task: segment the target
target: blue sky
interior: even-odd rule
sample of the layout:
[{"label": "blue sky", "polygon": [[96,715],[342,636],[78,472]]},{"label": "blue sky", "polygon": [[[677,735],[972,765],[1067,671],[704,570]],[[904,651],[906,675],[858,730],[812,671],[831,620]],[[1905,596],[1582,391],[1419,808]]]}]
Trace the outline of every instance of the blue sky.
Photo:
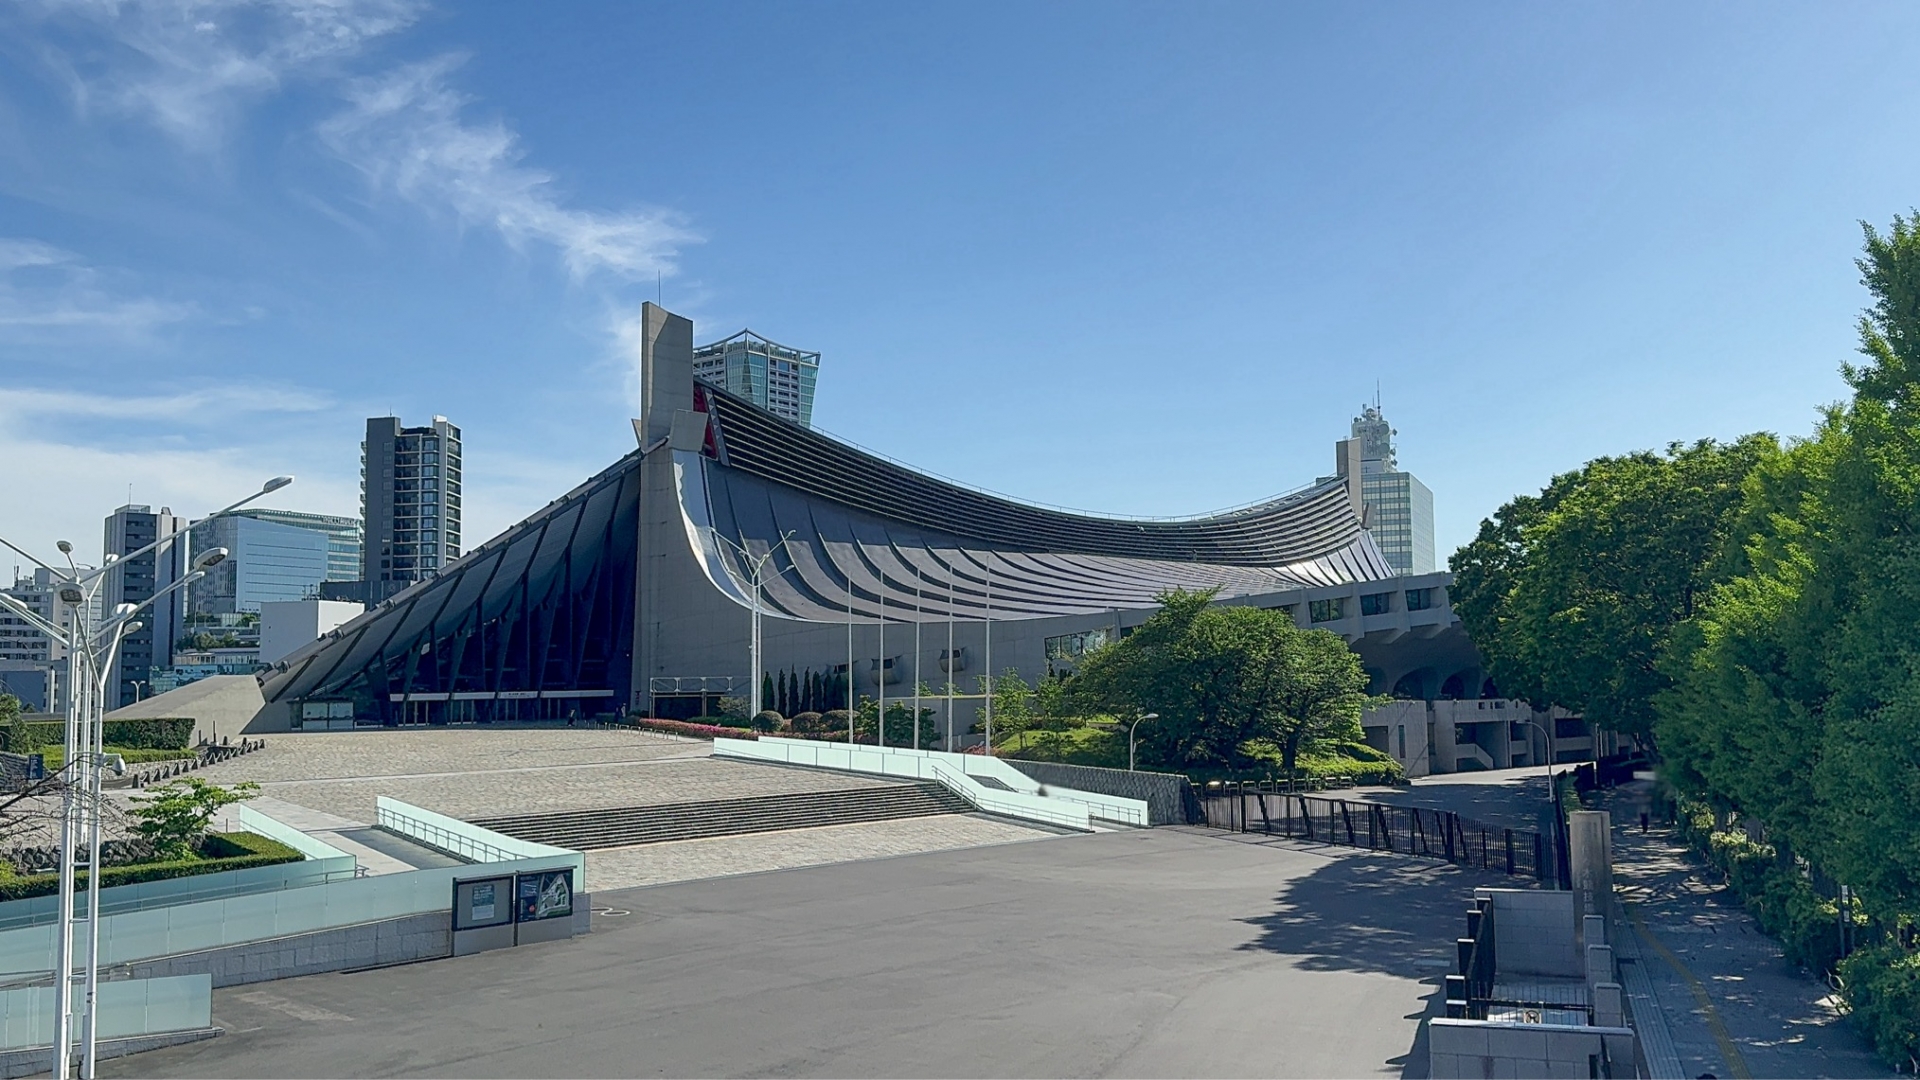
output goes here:
[{"label": "blue sky", "polygon": [[745,327],[824,354],[816,424],[909,463],[1024,498],[1115,513],[1193,514],[1289,489],[1330,470],[1331,445],[1378,382],[1404,463],[1435,490],[1442,560],[1500,503],[1595,455],[1760,429],[1804,434],[1853,351],[1859,227],[1920,205],[1920,70],[1902,51],[1920,24],[1912,5],[1438,4],[438,4],[385,0],[81,3],[0,7],[0,534],[44,547],[66,535],[93,551],[103,515],[127,497],[201,514],[274,472],[300,475],[279,506],[355,514],[358,440],[366,415],[450,416],[466,430],[468,538],[481,541],[630,449],[636,310],[659,291],[708,340]]}]

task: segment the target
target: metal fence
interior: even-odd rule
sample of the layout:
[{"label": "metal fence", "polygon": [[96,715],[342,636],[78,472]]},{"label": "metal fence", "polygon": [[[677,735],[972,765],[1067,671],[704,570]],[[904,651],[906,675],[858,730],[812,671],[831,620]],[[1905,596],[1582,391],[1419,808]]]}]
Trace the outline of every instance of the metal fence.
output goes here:
[{"label": "metal fence", "polygon": [[1201,789],[1200,799],[1206,826],[1443,860],[1456,865],[1491,870],[1544,882],[1558,878],[1553,840],[1534,830],[1487,825],[1449,811],[1301,794],[1285,790],[1285,785],[1268,782],[1234,782]]}]

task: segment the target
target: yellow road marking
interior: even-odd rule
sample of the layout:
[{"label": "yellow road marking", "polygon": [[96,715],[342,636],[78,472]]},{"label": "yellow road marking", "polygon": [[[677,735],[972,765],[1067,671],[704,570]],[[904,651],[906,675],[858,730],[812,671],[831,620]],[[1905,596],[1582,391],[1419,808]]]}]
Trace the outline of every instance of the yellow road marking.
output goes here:
[{"label": "yellow road marking", "polygon": [[1736,1080],[1752,1080],[1752,1075],[1704,986],[1685,963],[1662,943],[1645,925],[1635,905],[1623,901],[1621,903],[1641,940],[1645,942],[1684,979],[1697,1003],[1705,1014],[1707,1025],[1729,1069]]}]

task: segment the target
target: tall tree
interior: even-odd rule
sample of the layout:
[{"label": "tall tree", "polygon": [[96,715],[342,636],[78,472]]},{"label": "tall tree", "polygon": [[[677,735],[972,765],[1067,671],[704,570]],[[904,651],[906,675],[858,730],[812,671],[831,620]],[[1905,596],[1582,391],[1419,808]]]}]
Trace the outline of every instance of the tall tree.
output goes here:
[{"label": "tall tree", "polygon": [[1920,607],[1920,221],[1897,217],[1886,234],[1864,224],[1865,244],[1858,266],[1873,302],[1858,322],[1863,362],[1843,366],[1853,397],[1828,413],[1815,435],[1750,476],[1736,529],[1748,535],[1727,561],[1727,578],[1710,593],[1695,627],[1674,638],[1663,665],[1675,684],[1660,700],[1660,737],[1671,779],[1685,789],[1765,822],[1769,831],[1834,878],[1857,887],[1881,916],[1920,916],[1920,632],[1913,615]]},{"label": "tall tree", "polygon": [[1290,770],[1301,752],[1322,741],[1357,736],[1360,711],[1367,701],[1367,679],[1357,655],[1337,636],[1325,631],[1298,629],[1285,613],[1244,606],[1213,606],[1214,592],[1173,591],[1160,595],[1161,609],[1128,637],[1086,654],[1069,687],[1084,708],[1127,718],[1153,711],[1160,719],[1139,729],[1143,759],[1177,767],[1222,767],[1239,771],[1254,765],[1252,740],[1266,740],[1280,747]]},{"label": "tall tree", "polygon": [[1745,479],[1758,465],[1781,452],[1773,436],[1755,433],[1725,445],[1712,440],[1670,445],[1664,454],[1645,452],[1591,461],[1578,472],[1556,477],[1540,497],[1516,499],[1483,525],[1479,537],[1453,557],[1463,621],[1489,662],[1490,674],[1507,692],[1580,711],[1589,719],[1614,731],[1644,733],[1653,728],[1654,699],[1670,682],[1656,663],[1673,628],[1691,617],[1718,574]]}]

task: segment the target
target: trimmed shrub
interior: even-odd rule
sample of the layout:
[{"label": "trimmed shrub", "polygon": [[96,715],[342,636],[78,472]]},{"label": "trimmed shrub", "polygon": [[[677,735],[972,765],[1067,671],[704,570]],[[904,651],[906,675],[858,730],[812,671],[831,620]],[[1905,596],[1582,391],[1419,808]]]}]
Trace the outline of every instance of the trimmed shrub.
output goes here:
[{"label": "trimmed shrub", "polygon": [[1345,756],[1302,756],[1297,761],[1297,770],[1304,778],[1316,780],[1335,780],[1344,777],[1357,786],[1392,786],[1405,783],[1404,769],[1390,757],[1383,761],[1367,761]]},{"label": "trimmed shrub", "polygon": [[[101,873],[104,888],[302,861],[304,856],[296,850],[269,838],[249,833],[208,834],[199,847],[202,857],[110,867]],[[0,879],[0,902],[56,894],[59,888],[59,876],[56,872]],[[84,890],[90,878],[88,870],[76,871],[76,886]]]},{"label": "trimmed shrub", "polygon": [[[132,750],[186,750],[189,745],[197,723],[191,717],[105,720],[103,734],[106,745]],[[63,746],[65,739],[65,723],[37,721],[0,725],[0,750],[16,753],[34,753],[47,746]]]},{"label": "trimmed shrub", "polygon": [[834,709],[821,714],[823,723],[822,732],[844,732],[848,730],[852,715],[848,709]]},{"label": "trimmed shrub", "polygon": [[[1772,845],[1754,841],[1741,829],[1714,830],[1714,815],[1709,808],[1694,803],[1682,806],[1682,832],[1696,853],[1724,875],[1725,883],[1767,933],[1781,942],[1787,959],[1819,973],[1833,970],[1840,959],[1839,911],[1837,902],[1818,896],[1805,872],[1797,865],[1783,865]],[[1856,905],[1853,915],[1855,925],[1863,928],[1868,924]]]},{"label": "trimmed shrub", "polygon": [[792,717],[790,726],[793,733],[809,734],[824,730],[824,723],[823,714],[815,711],[804,711]]},{"label": "trimmed shrub", "polygon": [[[145,749],[131,749],[108,744],[103,751],[110,754],[119,753],[128,765],[153,763],[162,761],[187,760],[198,758],[198,754],[191,750]],[[55,744],[42,747],[33,752],[43,756],[45,768],[50,772],[59,770],[64,764],[64,749],[62,745]]]},{"label": "trimmed shrub", "polygon": [[777,731],[785,724],[785,720],[780,713],[774,710],[763,710],[751,718],[750,727],[757,732],[766,733]]},{"label": "trimmed shrub", "polygon": [[631,718],[626,722],[631,726],[645,730],[652,730],[710,740],[715,738],[754,739],[757,735],[748,729],[721,726],[716,724],[648,718]]},{"label": "trimmed shrub", "polygon": [[1885,1059],[1894,1063],[1911,1062],[1920,1055],[1920,955],[1891,942],[1855,952],[1839,963],[1843,997],[1850,1009],[1851,1018]]}]

